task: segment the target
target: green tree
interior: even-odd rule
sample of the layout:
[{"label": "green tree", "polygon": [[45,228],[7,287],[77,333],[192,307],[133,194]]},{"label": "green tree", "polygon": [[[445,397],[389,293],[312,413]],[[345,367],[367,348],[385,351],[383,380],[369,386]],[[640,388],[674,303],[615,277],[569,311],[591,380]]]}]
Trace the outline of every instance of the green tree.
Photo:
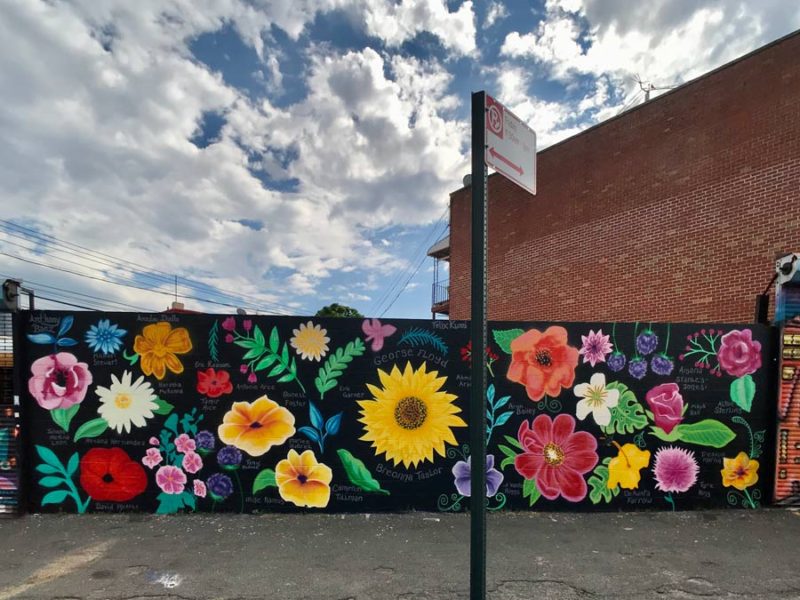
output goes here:
[{"label": "green tree", "polygon": [[318,310],[315,316],[320,317],[330,317],[363,318],[363,315],[356,309],[336,303],[333,303]]}]

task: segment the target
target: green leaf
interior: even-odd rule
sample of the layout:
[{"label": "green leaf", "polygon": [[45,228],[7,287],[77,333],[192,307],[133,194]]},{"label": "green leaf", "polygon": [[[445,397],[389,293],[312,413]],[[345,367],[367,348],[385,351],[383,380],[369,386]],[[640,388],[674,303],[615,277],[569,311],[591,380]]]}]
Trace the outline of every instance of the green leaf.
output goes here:
[{"label": "green leaf", "polygon": [[753,400],[755,396],[755,384],[751,375],[748,374],[733,381],[730,387],[730,398],[732,402],[747,412],[751,411]]},{"label": "green leaf", "polygon": [[40,458],[47,464],[57,469],[58,473],[65,473],[64,469],[60,460],[53,451],[46,447],[40,445],[36,445],[35,448]]},{"label": "green leaf", "polygon": [[674,442],[680,440],[680,432],[676,426],[668,435],[662,428],[654,426],[650,426],[652,436],[653,435],[659,439],[668,442]]},{"label": "green leaf", "polygon": [[502,462],[501,460],[500,466],[501,470],[504,470],[507,466],[512,465],[516,462],[515,461],[516,456],[507,456]]},{"label": "green leaf", "polygon": [[255,494],[268,487],[277,487],[274,470],[270,469],[265,469],[259,472],[254,481],[252,489],[252,493]]},{"label": "green leaf", "polygon": [[263,345],[259,345],[257,341],[250,339],[241,339],[234,341],[234,344],[240,347],[250,349],[257,348],[255,347],[263,348]]},{"label": "green leaf", "polygon": [[338,384],[338,379],[355,357],[363,355],[366,349],[364,344],[360,337],[346,344],[344,348],[339,348],[331,354],[320,369],[317,377],[314,381],[316,387],[321,395],[337,386]]},{"label": "green leaf", "polygon": [[171,413],[174,408],[174,405],[160,398],[156,398],[155,402],[157,407],[153,412],[158,415],[167,415]]},{"label": "green leaf", "polygon": [[[269,343],[270,350],[275,354],[277,354],[279,350],[279,336],[278,331],[276,326],[274,326],[271,331]],[[262,341],[263,336],[256,325],[256,335],[261,337]],[[263,345],[263,340],[262,344]]]},{"label": "green leaf", "polygon": [[189,508],[196,511],[196,500],[194,494],[185,490],[181,495],[180,495],[184,504]]},{"label": "green leaf", "polygon": [[622,434],[630,434],[647,426],[648,421],[643,408],[632,391],[624,384],[617,382],[610,382],[605,388],[619,391],[619,400],[617,405],[611,409],[611,420],[609,425],[601,428],[607,435],[612,435],[616,432]]},{"label": "green leaf", "polygon": [[74,443],[81,439],[88,438],[96,438],[103,434],[108,429],[108,424],[106,420],[102,418],[97,418],[86,422],[79,427],[76,432],[74,438]]},{"label": "green leaf", "polygon": [[173,413],[167,420],[164,424],[164,428],[168,430],[173,432],[177,437],[178,433],[177,429],[179,420],[177,413]]},{"label": "green leaf", "polygon": [[287,373],[278,379],[277,382],[282,383],[288,382],[294,380],[295,378],[295,374],[291,373]]},{"label": "green leaf", "polygon": [[518,337],[526,333],[521,329],[511,329],[509,330],[495,330],[492,332],[495,341],[501,349],[507,354],[511,354],[511,342]]},{"label": "green leaf", "polygon": [[281,373],[285,370],[285,366],[282,362],[278,362],[273,368],[268,375],[268,377],[272,377],[276,376]]},{"label": "green leaf", "polygon": [[163,492],[156,497],[159,502],[159,505],[156,511],[156,514],[174,514],[184,507],[184,500],[182,494],[167,494]]},{"label": "green leaf", "polygon": [[618,485],[611,489],[608,488],[609,473],[608,466],[612,457],[606,457],[601,464],[596,467],[587,482],[591,489],[588,495],[593,504],[598,504],[602,501],[609,503],[620,493],[620,489]]},{"label": "green leaf", "polygon": [[51,416],[54,422],[66,432],[68,432],[70,423],[73,418],[80,408],[80,404],[76,404],[66,409],[57,409],[51,410]]},{"label": "green leaf", "polygon": [[69,492],[66,490],[54,490],[46,494],[42,499],[41,504],[42,506],[50,504],[59,504],[63,502],[69,496]]},{"label": "green leaf", "polygon": [[[255,365],[254,370],[258,371],[263,370],[271,366],[277,359],[277,355],[273,354],[269,354],[263,358]],[[249,357],[245,356],[244,358],[246,359]]]},{"label": "green leaf", "polygon": [[523,446],[521,444],[517,439],[507,435],[504,435],[504,439],[512,446],[520,450],[523,450]]},{"label": "green leaf", "polygon": [[246,361],[257,357],[263,354],[267,350],[261,346],[256,346],[246,352],[242,357],[242,361]]},{"label": "green leaf", "polygon": [[45,474],[54,474],[61,473],[61,470],[48,464],[43,463],[36,466],[35,470],[40,473]]},{"label": "green leaf", "polygon": [[389,495],[389,492],[381,488],[380,484],[372,475],[361,460],[353,456],[350,452],[345,449],[339,449],[337,452],[343,465],[349,480],[352,484],[367,492],[375,492]]},{"label": "green leaf", "polygon": [[712,419],[707,419],[696,423],[678,425],[676,429],[679,433],[679,439],[687,443],[718,448],[722,448],[732,441],[736,437],[734,432],[722,422]]},{"label": "green leaf", "polygon": [[522,492],[524,498],[528,498],[529,506],[533,506],[538,500],[541,496],[541,493],[536,484],[535,478],[533,479],[528,479],[524,480]]},{"label": "green leaf", "polygon": [[76,451],[70,458],[67,465],[66,472],[68,477],[72,477],[77,471],[79,466],[79,456]]},{"label": "green leaf", "polygon": [[40,486],[47,488],[52,488],[57,487],[65,483],[63,477],[51,476],[46,476],[38,481]]}]

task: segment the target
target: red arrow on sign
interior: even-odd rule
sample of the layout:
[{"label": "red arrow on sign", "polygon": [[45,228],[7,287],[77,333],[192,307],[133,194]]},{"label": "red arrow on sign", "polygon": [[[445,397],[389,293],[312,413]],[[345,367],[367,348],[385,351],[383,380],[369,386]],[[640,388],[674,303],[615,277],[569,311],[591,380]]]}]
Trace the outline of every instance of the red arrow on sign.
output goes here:
[{"label": "red arrow on sign", "polygon": [[521,176],[524,172],[522,168],[509,160],[509,159],[495,151],[494,147],[490,147],[489,151],[492,157],[498,159],[503,162],[516,172]]}]

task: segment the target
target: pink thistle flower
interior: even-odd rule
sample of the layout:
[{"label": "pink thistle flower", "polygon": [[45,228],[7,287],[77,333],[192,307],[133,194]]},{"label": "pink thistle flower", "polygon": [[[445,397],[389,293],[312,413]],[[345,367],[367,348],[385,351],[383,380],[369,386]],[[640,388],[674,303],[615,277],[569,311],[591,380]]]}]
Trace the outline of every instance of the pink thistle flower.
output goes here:
[{"label": "pink thistle flower", "polygon": [[655,455],[653,471],[657,483],[656,488],[665,492],[686,492],[696,483],[699,467],[693,452],[680,448],[671,446],[659,449]]},{"label": "pink thistle flower", "polygon": [[233,335],[229,333],[229,334],[226,335],[225,339],[226,343],[231,343],[235,340],[234,339]]},{"label": "pink thistle flower", "polygon": [[196,448],[196,442],[185,433],[181,434],[175,438],[175,446],[179,453],[184,453],[193,452]]},{"label": "pink thistle flower", "polygon": [[196,473],[202,469],[203,463],[200,455],[192,451],[186,453],[183,459],[182,464],[183,469],[187,472],[192,474]]},{"label": "pink thistle flower", "polygon": [[252,327],[252,320],[247,319],[243,321],[243,327],[246,332],[250,331]]},{"label": "pink thistle flower", "polygon": [[146,455],[142,459],[142,463],[148,467],[148,468],[152,469],[163,461],[163,457],[157,448],[150,448],[146,451]]},{"label": "pink thistle flower", "polygon": [[156,473],[156,482],[163,492],[170,494],[179,494],[183,492],[187,479],[185,473],[180,469],[174,466],[167,465],[160,468]]},{"label": "pink thistle flower", "polygon": [[592,329],[587,336],[581,336],[582,342],[582,347],[579,351],[579,355],[583,355],[583,363],[589,363],[593,367],[600,362],[605,362],[606,355],[611,353],[613,349],[612,345],[609,341],[610,335],[603,335],[601,328],[595,333]]},{"label": "pink thistle flower", "polygon": [[149,444],[155,446],[159,446],[160,444],[159,440],[154,436],[152,436],[149,440]]},{"label": "pink thistle flower", "polygon": [[205,483],[200,480],[193,480],[193,489],[194,495],[201,498],[205,498],[207,493],[207,489]]},{"label": "pink thistle flower", "polygon": [[227,331],[231,332],[235,330],[236,326],[235,319],[232,315],[223,320],[222,324],[222,328]]},{"label": "pink thistle flower", "polygon": [[257,377],[255,373],[253,372],[251,372],[247,379],[249,383],[256,383],[257,381]]},{"label": "pink thistle flower", "polygon": [[247,373],[248,369],[248,367],[246,364],[242,364],[241,366],[240,364],[240,373],[243,374]]}]

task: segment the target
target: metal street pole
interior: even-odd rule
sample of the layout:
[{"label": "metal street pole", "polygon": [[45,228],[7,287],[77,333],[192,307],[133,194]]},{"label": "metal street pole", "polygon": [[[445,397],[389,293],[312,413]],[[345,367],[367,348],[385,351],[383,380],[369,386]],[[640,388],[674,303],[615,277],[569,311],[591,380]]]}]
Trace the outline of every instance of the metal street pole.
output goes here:
[{"label": "metal street pole", "polygon": [[484,415],[486,410],[486,372],[484,354],[487,343],[487,304],[486,300],[487,246],[487,168],[485,162],[485,91],[472,93],[472,173],[471,177],[472,195],[471,218],[472,222],[471,275],[471,397],[470,405],[471,512],[470,561],[470,600],[486,600],[486,510],[484,501],[486,494],[486,428]]}]

